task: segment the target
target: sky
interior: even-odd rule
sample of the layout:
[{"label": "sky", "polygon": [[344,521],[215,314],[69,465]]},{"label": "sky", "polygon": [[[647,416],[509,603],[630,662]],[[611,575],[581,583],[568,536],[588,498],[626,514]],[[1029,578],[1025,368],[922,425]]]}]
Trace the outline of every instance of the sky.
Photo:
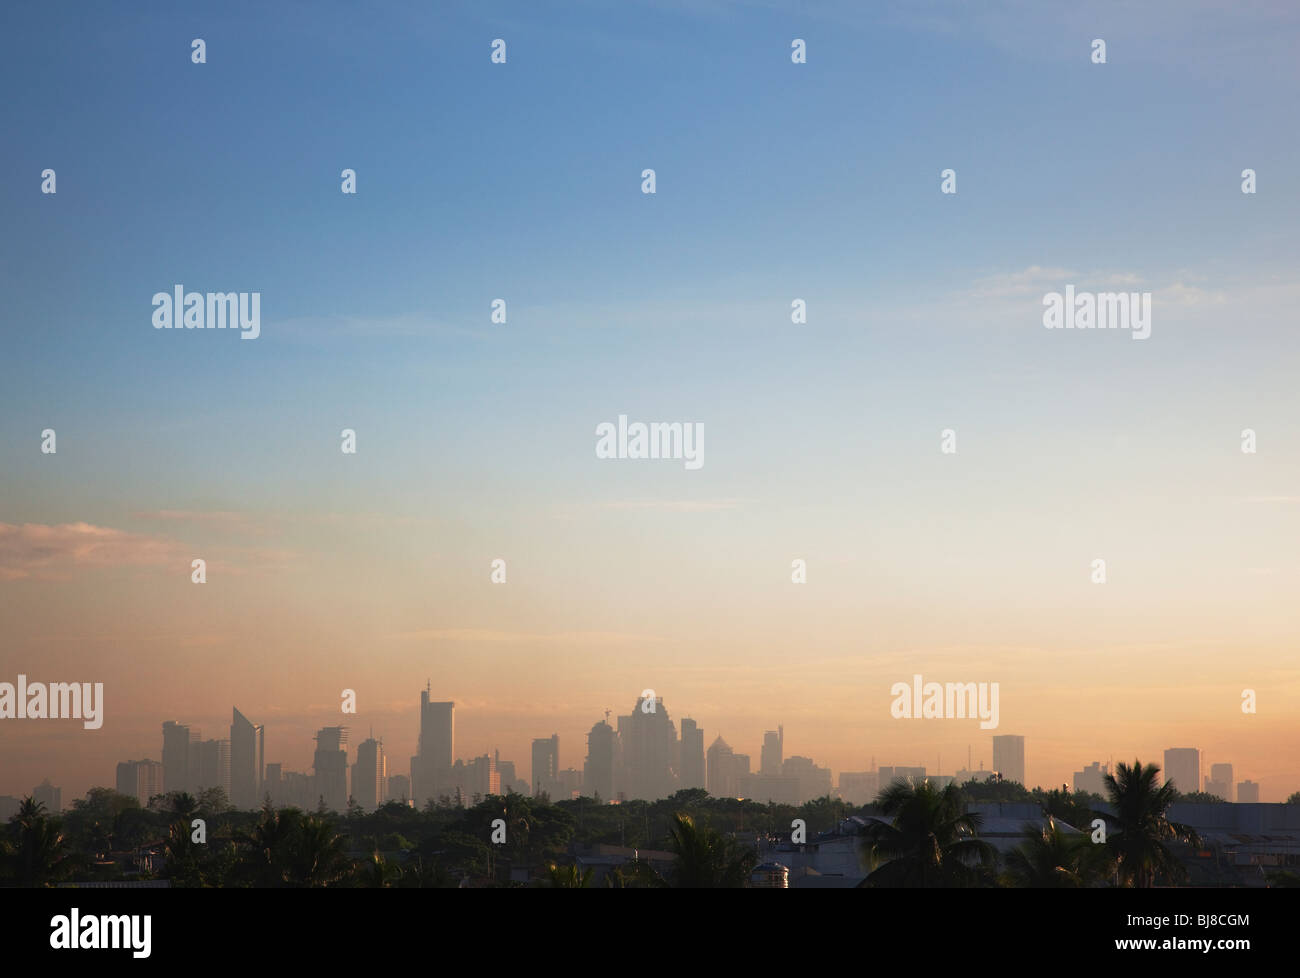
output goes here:
[{"label": "sky", "polygon": [[[527,771],[531,738],[560,734],[560,767],[582,767],[587,729],[653,688],[668,710],[757,758],[763,730],[784,725],[787,750],[842,772],[883,764],[990,767],[993,733],[1026,737],[1027,781],[1057,786],[1090,761],[1160,761],[1166,747],[1196,747],[1277,802],[1300,788],[1298,332],[1300,211],[1295,49],[1300,11],[1288,3],[920,3],[586,2],[564,4],[274,4],[5,5],[1,35],[0,149],[0,681],[104,682],[105,724],[92,732],[74,720],[0,720],[0,794],[23,794],[47,776],[70,799],[113,780],[117,761],[159,756],[168,718],[226,737],[232,706],[266,727],[266,760],[308,772],[315,729],[340,723],[383,739],[395,774],[415,751],[420,689],[457,703],[457,756],[499,751]],[[1151,292],[1152,335],[1043,329],[1043,295],[1066,288]],[[890,686],[913,677],[1000,683],[1000,724],[892,718]],[[261,336],[152,328],[153,294],[185,290],[261,292]],[[597,459],[595,429],[618,418],[704,425],[704,462]],[[340,714],[341,690],[357,692],[357,714]],[[207,560],[207,583],[191,583],[192,559]],[[340,192],[342,169],[357,172],[357,194]],[[807,584],[791,583],[792,560],[807,561]],[[191,62],[191,39],[205,39],[207,63]],[[807,63],[791,63],[793,38],[806,40]],[[356,454],[340,451],[342,428],[356,431]]]}]

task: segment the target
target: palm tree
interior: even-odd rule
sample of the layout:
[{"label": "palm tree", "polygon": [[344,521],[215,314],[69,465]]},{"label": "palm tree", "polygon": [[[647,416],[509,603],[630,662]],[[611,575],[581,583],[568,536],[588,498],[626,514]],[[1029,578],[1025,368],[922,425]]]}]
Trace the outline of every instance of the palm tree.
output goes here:
[{"label": "palm tree", "polygon": [[991,846],[976,837],[981,820],[980,814],[967,812],[960,791],[951,783],[940,791],[925,780],[915,786],[899,779],[880,794],[876,804],[882,814],[892,818],[892,822],[873,821],[863,831],[863,855],[871,870],[860,886],[922,887],[959,886],[976,882],[979,869],[989,869],[996,858]]},{"label": "palm tree", "polygon": [[711,829],[699,829],[689,814],[679,812],[674,815],[670,831],[670,849],[676,856],[673,874],[673,886],[680,888],[741,888],[747,883],[757,858],[753,849],[737,846]]},{"label": "palm tree", "polygon": [[238,838],[248,849],[246,864],[251,871],[255,885],[266,887],[279,887],[289,885],[292,868],[294,844],[303,815],[298,809],[289,808],[277,811],[268,803],[263,807],[260,819],[249,833],[241,833]]},{"label": "palm tree", "polygon": [[361,885],[370,888],[385,888],[395,886],[403,875],[400,866],[384,858],[379,851],[375,850],[367,861],[359,867],[358,874]]},{"label": "palm tree", "polygon": [[342,847],[342,837],[335,832],[331,823],[314,815],[308,815],[301,820],[294,841],[291,863],[290,878],[294,884],[309,887],[325,887],[337,884],[347,873],[350,867]]},{"label": "palm tree", "polygon": [[1174,785],[1168,782],[1156,787],[1156,778],[1161,768],[1153,764],[1144,766],[1136,758],[1132,767],[1119,761],[1114,775],[1108,775],[1103,779],[1115,814],[1095,813],[1108,822],[1107,846],[1116,863],[1118,878],[1123,886],[1152,887],[1158,878],[1181,880],[1186,878],[1186,870],[1164,843],[1168,841],[1184,841],[1198,846],[1201,840],[1191,827],[1168,821],[1167,808],[1178,798]]},{"label": "palm tree", "polygon": [[1081,835],[1068,836],[1050,815],[1045,826],[1026,825],[1022,831],[1023,841],[1006,856],[1008,874],[1017,886],[1036,888],[1077,888],[1086,885],[1085,860],[1089,837]]},{"label": "palm tree", "polygon": [[3,853],[6,862],[11,864],[15,878],[20,886],[43,887],[66,875],[73,865],[61,827],[60,820],[48,817],[43,804],[28,796],[21,802],[19,810],[10,820],[16,830],[16,843],[5,843]]},{"label": "palm tree", "polygon": [[552,862],[547,869],[548,884],[550,888],[588,888],[594,872],[593,868],[588,868],[580,874],[576,864],[572,864],[561,867]]}]

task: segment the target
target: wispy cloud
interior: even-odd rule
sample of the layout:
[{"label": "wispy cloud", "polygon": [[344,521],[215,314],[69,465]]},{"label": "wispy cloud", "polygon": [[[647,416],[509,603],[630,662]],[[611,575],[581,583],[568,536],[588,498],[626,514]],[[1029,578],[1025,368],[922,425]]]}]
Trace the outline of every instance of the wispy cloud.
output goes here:
[{"label": "wispy cloud", "polygon": [[1000,298],[1036,294],[1040,294],[1045,290],[1049,291],[1059,283],[1067,281],[1077,273],[1060,267],[1045,267],[1034,265],[1020,271],[990,275],[976,280],[969,293],[972,298]]},{"label": "wispy cloud", "polygon": [[738,498],[720,498],[722,499],[672,500],[640,499],[611,501],[597,504],[598,508],[614,510],[651,510],[677,512],[698,512],[732,510],[736,509],[749,500]]},{"label": "wispy cloud", "polygon": [[395,633],[389,637],[401,640],[443,641],[466,643],[504,643],[571,646],[604,646],[636,644],[663,641],[661,637],[630,633],[583,631],[547,633],[518,632],[483,629],[428,629]]},{"label": "wispy cloud", "polygon": [[0,580],[14,580],[31,577],[42,578],[62,578],[74,569],[141,566],[162,566],[180,559],[178,545],[167,539],[78,522],[58,525],[28,524],[0,524]]},{"label": "wispy cloud", "polygon": [[0,582],[24,579],[63,580],[76,571],[112,568],[172,568],[188,576],[191,562],[196,556],[206,559],[209,573],[219,572],[234,576],[255,575],[281,567],[294,558],[289,550],[209,545],[196,552],[195,546],[162,536],[134,533],[118,529],[78,522],[58,525],[0,523]]}]

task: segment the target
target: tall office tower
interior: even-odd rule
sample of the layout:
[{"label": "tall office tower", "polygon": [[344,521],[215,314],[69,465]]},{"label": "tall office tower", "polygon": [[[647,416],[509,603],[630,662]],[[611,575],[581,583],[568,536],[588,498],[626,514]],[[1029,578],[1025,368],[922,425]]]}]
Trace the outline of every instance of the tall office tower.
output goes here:
[{"label": "tall office tower", "polygon": [[387,777],[387,762],[382,743],[371,737],[358,745],[356,760],[352,769],[351,799],[364,810],[370,811],[376,808],[384,802]]},{"label": "tall office tower", "polygon": [[532,741],[531,758],[532,756],[531,783],[533,797],[544,793],[553,794],[559,768],[558,759],[558,734],[553,734],[552,738],[537,738]]},{"label": "tall office tower", "polygon": [[62,811],[61,794],[61,788],[51,784],[47,777],[42,783],[34,788],[31,795],[34,802],[44,805],[47,814],[56,815]]},{"label": "tall office tower", "polygon": [[630,715],[620,717],[618,723],[619,736],[623,750],[624,793],[628,799],[653,800],[670,796],[677,789],[677,781],[673,766],[673,758],[677,751],[677,739],[676,730],[664,705],[662,697],[656,697],[652,703],[647,697],[639,697]]},{"label": "tall office tower", "polygon": [[[175,721],[167,721],[162,724],[163,734],[162,761],[164,772],[163,780],[166,792],[190,791],[192,787],[190,772],[190,754],[191,732],[189,726]],[[197,777],[197,768],[194,773]]]},{"label": "tall office tower", "polygon": [[703,731],[692,718],[683,718],[681,722],[680,739],[680,762],[679,766],[680,784],[681,788],[705,788],[705,759]]},{"label": "tall office tower", "polygon": [[500,786],[502,794],[507,794],[514,790],[514,786],[517,779],[516,766],[514,762],[510,761],[501,761],[499,758],[499,751],[495,751],[497,771],[500,776]]},{"label": "tall office tower", "polygon": [[1206,778],[1204,790],[1208,793],[1229,802],[1234,801],[1233,788],[1233,766],[1228,763],[1219,763],[1211,766],[1210,776]]},{"label": "tall office tower", "polygon": [[778,731],[765,731],[760,757],[760,774],[764,776],[776,777],[781,775],[783,770],[783,726],[778,726]]},{"label": "tall office tower", "polygon": [[410,799],[410,780],[408,776],[400,775],[393,775],[388,779],[386,800],[406,804]]},{"label": "tall office tower", "polygon": [[851,772],[841,772],[839,778],[839,795],[846,802],[852,805],[864,805],[874,802],[879,794],[879,775],[877,771]]},{"label": "tall office tower", "polygon": [[[197,748],[198,766],[197,777],[193,779],[195,792],[213,788],[221,788],[229,801],[231,790],[231,764],[230,741],[225,739],[217,740],[212,739],[198,743]],[[192,749],[191,758],[196,753]]]},{"label": "tall office tower", "polygon": [[832,772],[828,767],[818,767],[812,759],[796,755],[784,760],[780,777],[784,781],[794,781],[796,785],[796,800],[793,804],[801,804],[811,800],[830,796],[832,788]]},{"label": "tall office tower", "polygon": [[147,760],[120,762],[117,766],[116,778],[117,792],[135,798],[142,807],[147,807],[151,798],[157,795],[163,794],[163,766],[159,761]]},{"label": "tall office tower", "polygon": [[593,797],[608,805],[614,798],[614,777],[616,758],[616,735],[614,730],[607,722],[601,721],[593,725],[587,737],[587,755],[584,767],[584,783],[587,791]]},{"label": "tall office tower", "polygon": [[1200,770],[1200,751],[1194,748],[1167,749],[1164,753],[1164,783],[1174,783],[1176,790],[1183,794],[1188,794],[1199,790],[1201,785]]},{"label": "tall office tower", "polygon": [[320,729],[315,737],[317,745],[314,756],[315,789],[319,799],[323,799],[325,805],[328,809],[338,812],[346,811],[348,798],[347,783],[347,728],[342,725]]},{"label": "tall office tower", "polygon": [[1108,765],[1102,765],[1098,762],[1093,762],[1082,770],[1073,774],[1073,785],[1076,792],[1083,791],[1098,795],[1104,798],[1108,797],[1104,778],[1108,773]]},{"label": "tall office tower", "polygon": [[191,727],[189,732],[190,740],[188,751],[187,784],[186,791],[196,795],[205,786],[201,782],[204,762],[203,757],[204,750],[201,730]]},{"label": "tall office tower", "polygon": [[272,806],[276,808],[283,807],[282,763],[267,763],[265,769],[265,773],[263,781],[263,798],[259,800],[259,805],[264,804],[266,799],[270,798]]},{"label": "tall office tower", "polygon": [[743,771],[734,751],[721,736],[718,736],[709,748],[707,755],[707,790],[710,795],[719,798],[734,798],[738,796],[740,777],[749,773],[747,760]]},{"label": "tall office tower", "polygon": [[1238,783],[1237,788],[1237,804],[1254,804],[1259,803],[1259,785],[1248,780]]},{"label": "tall office tower", "polygon": [[454,753],[454,702],[430,702],[430,689],[421,692],[420,731],[416,757],[412,759],[411,771],[412,789],[419,808],[431,799],[436,800],[439,793],[440,779],[447,777],[453,765]]},{"label": "tall office tower", "polygon": [[262,801],[262,783],[264,763],[264,727],[252,723],[237,710],[233,709],[230,731],[231,771],[230,801],[236,809],[247,811],[257,809]]},{"label": "tall office tower", "polygon": [[139,762],[137,782],[137,796],[142,806],[147,806],[152,798],[164,794],[165,788],[163,766],[161,762],[150,759],[145,759]]},{"label": "tall office tower", "polygon": [[1025,786],[1025,770],[1024,737],[1016,735],[993,736],[993,766],[1001,775],[1004,782],[1014,782]]},{"label": "tall office tower", "polygon": [[484,754],[466,763],[465,789],[471,800],[476,796],[484,798],[501,794],[500,776],[497,768],[495,755]]}]

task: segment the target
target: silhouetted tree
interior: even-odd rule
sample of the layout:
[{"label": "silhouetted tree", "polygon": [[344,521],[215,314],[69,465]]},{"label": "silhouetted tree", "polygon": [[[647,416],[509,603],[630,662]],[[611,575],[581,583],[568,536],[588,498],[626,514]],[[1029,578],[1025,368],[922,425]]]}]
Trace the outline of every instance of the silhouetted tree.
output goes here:
[{"label": "silhouetted tree", "polygon": [[692,817],[685,813],[675,813],[671,824],[669,847],[676,857],[671,878],[672,886],[679,888],[742,888],[747,883],[757,860],[756,852],[750,847],[739,846],[712,829],[698,827]]},{"label": "silhouetted tree", "polygon": [[987,873],[995,862],[995,853],[991,846],[976,837],[982,818],[976,813],[968,813],[960,791],[951,784],[939,791],[926,780],[914,786],[904,781],[896,781],[880,793],[877,804],[882,814],[893,818],[893,822],[871,821],[863,831],[863,856],[871,870],[860,886],[931,887],[971,885],[979,880],[981,870]]},{"label": "silhouetted tree", "polygon": [[1199,846],[1200,840],[1193,828],[1169,821],[1166,811],[1178,795],[1173,785],[1167,782],[1157,787],[1156,780],[1160,768],[1154,764],[1144,766],[1136,759],[1131,767],[1119,761],[1115,774],[1106,775],[1104,781],[1115,814],[1096,813],[1107,822],[1107,845],[1114,857],[1121,885],[1150,888],[1161,876],[1175,882],[1186,878],[1186,870],[1164,843],[1168,841],[1184,841]]}]

